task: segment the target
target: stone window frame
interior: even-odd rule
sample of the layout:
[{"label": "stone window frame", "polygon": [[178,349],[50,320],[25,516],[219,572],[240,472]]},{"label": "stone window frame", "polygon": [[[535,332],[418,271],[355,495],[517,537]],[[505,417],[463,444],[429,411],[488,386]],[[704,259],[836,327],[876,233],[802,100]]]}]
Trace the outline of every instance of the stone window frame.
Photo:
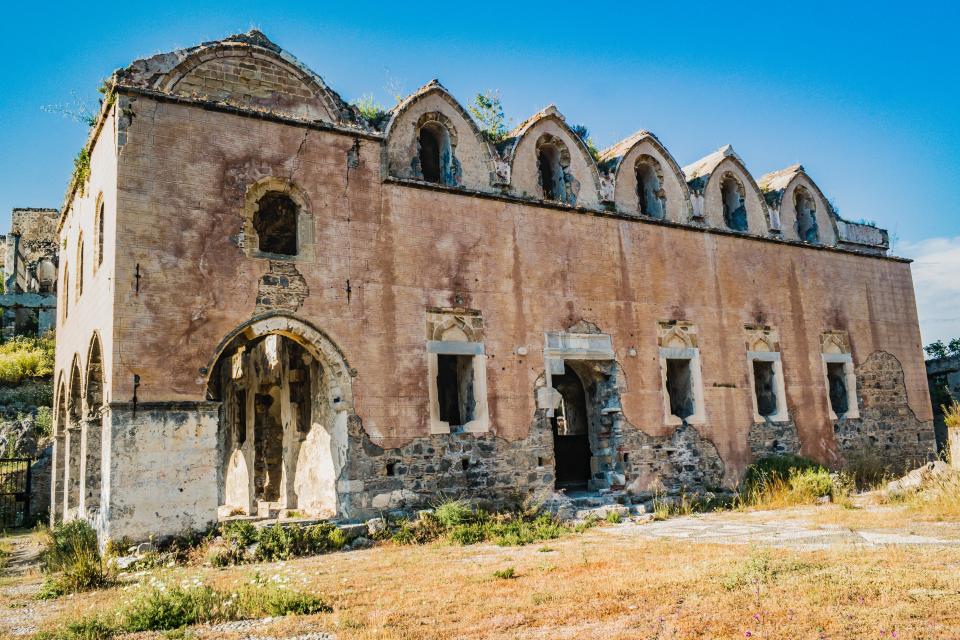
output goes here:
[{"label": "stone window frame", "polygon": [[104,197],[102,192],[100,192],[95,202],[93,231],[94,241],[93,245],[95,254],[92,266],[92,273],[95,277],[101,265],[102,265],[104,249],[103,229],[104,221]]},{"label": "stone window frame", "polygon": [[[540,197],[543,201],[572,205],[576,205],[577,194],[571,179],[571,164],[572,160],[570,151],[567,145],[561,138],[549,133],[544,133],[537,138],[534,148],[535,155],[537,183],[540,189]],[[564,191],[563,197],[547,198],[546,191],[542,182],[542,171],[540,165],[540,156],[541,148],[547,145],[553,146],[557,149],[558,157],[558,163],[562,171],[561,175]]]},{"label": "stone window frame", "polygon": [[[444,167],[440,166],[441,178],[437,184],[453,187],[460,185],[460,174],[456,157],[456,151],[458,144],[458,134],[452,120],[444,114],[438,111],[430,111],[422,114],[414,124],[414,136],[418,175],[417,179],[425,181],[420,163],[420,140],[421,130],[425,127],[441,127],[446,131],[449,148],[449,165],[448,169],[450,177],[449,182],[443,180],[444,172]],[[441,155],[444,149],[440,148]]]},{"label": "stone window frame", "polygon": [[[747,208],[746,189],[743,181],[731,170],[727,170],[722,173],[718,184],[720,192],[721,205],[720,217],[726,229],[740,233],[751,233],[749,215]],[[730,221],[727,216],[723,214],[723,208],[726,204],[724,194],[724,186],[730,181],[732,181],[739,196],[741,205],[746,213],[747,223],[747,228],[741,231],[736,229],[730,225]]]},{"label": "stone window frame", "polygon": [[[754,423],[761,424],[768,422],[788,422],[790,418],[786,402],[785,383],[780,352],[774,351],[747,351],[747,358],[750,394],[752,402]],[[774,414],[766,417],[759,414],[759,410],[754,369],[754,361],[772,362],[775,379],[777,412]]]},{"label": "stone window frame", "polygon": [[828,412],[831,420],[837,420],[841,418],[834,412],[830,398],[830,388],[828,364],[842,363],[847,393],[848,410],[842,417],[846,419],[859,419],[860,415],[855,367],[853,361],[846,332],[826,332],[821,337],[821,355],[822,375],[827,401]]},{"label": "stone window frame", "polygon": [[[789,413],[786,402],[785,381],[782,365],[782,359],[779,346],[779,334],[775,328],[749,324],[745,326],[749,386],[753,409],[755,423],[762,424],[768,421],[773,422],[786,422],[790,420]],[[776,388],[777,411],[774,415],[763,417],[759,413],[754,367],[753,362],[759,360],[773,363]]]},{"label": "stone window frame", "polygon": [[637,186],[636,190],[637,210],[641,216],[652,217],[649,213],[644,212],[641,205],[640,191],[642,187],[642,182],[639,178],[640,166],[647,165],[651,168],[657,180],[659,187],[654,195],[660,201],[661,215],[660,219],[667,219],[667,202],[662,165],[658,159],[649,153],[641,153],[634,163],[633,169]]},{"label": "stone window frame", "polygon": [[[304,191],[292,181],[274,176],[267,176],[251,184],[246,191],[243,212],[243,226],[238,242],[249,258],[297,262],[313,262],[315,258],[315,227],[313,209],[310,200]],[[297,206],[297,227],[296,231],[297,251],[296,255],[277,254],[259,250],[259,238],[254,225],[254,218],[263,197],[272,193],[277,193],[289,197]]]},{"label": "stone window frame", "polygon": [[[425,346],[427,361],[429,412],[429,431],[431,435],[449,434],[454,432],[449,423],[440,419],[439,392],[437,382],[439,370],[439,355],[472,356],[472,363],[475,406],[474,419],[462,425],[454,425],[460,427],[456,432],[473,433],[484,433],[489,431],[490,425],[487,392],[486,357],[482,331],[482,319],[479,312],[471,312],[436,310],[427,310],[427,338]],[[444,335],[452,328],[459,328],[470,340],[464,341],[444,339]]]},{"label": "stone window frame", "polygon": [[[793,202],[794,218],[794,230],[801,242],[817,245],[823,244],[820,235],[816,201],[809,189],[804,184],[798,184],[793,190],[791,197]],[[810,215],[812,218],[812,225],[816,234],[816,239],[813,241],[806,240],[801,232],[801,213],[798,204],[801,199],[805,199],[811,203]]]},{"label": "stone window frame", "polygon": [[63,265],[62,280],[60,290],[62,293],[62,301],[61,306],[63,310],[62,317],[62,321],[66,321],[68,317],[70,292],[69,283],[69,264],[66,260]]},{"label": "stone window frame", "polygon": [[[658,356],[660,372],[664,422],[666,426],[681,426],[685,421],[671,412],[669,391],[667,385],[667,360],[689,360],[694,404],[694,413],[685,420],[688,425],[702,425],[707,422],[700,352],[697,342],[697,329],[693,323],[671,321],[658,323]],[[671,346],[679,340],[683,342],[684,346]]]},{"label": "stone window frame", "polygon": [[79,301],[82,295],[84,287],[84,238],[82,230],[78,235],[76,257],[77,271],[75,279],[75,300]]}]

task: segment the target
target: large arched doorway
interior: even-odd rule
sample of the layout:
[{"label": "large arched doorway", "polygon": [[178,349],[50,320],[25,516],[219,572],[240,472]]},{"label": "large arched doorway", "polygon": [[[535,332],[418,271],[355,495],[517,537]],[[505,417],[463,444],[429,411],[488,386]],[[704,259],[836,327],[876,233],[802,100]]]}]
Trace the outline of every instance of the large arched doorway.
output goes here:
[{"label": "large arched doorway", "polygon": [[584,385],[577,373],[570,366],[566,366],[564,373],[552,377],[553,386],[559,393],[562,399],[551,421],[553,433],[555,461],[555,485],[558,489],[577,490],[587,490],[591,472],[591,451],[589,439],[589,423]]},{"label": "large arched doorway", "polygon": [[64,490],[65,494],[64,513],[64,519],[68,520],[80,516],[81,474],[81,464],[82,454],[81,445],[83,402],[82,387],[82,377],[78,358],[75,357],[72,365],[69,386],[69,396],[67,404],[67,423],[65,443],[65,469]]},{"label": "large arched doorway", "polygon": [[348,366],[337,348],[322,333],[299,320],[281,315],[255,321],[238,330],[224,342],[214,366],[209,369],[208,397],[221,402],[219,434],[220,458],[220,517],[244,514],[270,518],[291,510],[310,517],[331,517],[340,513],[336,484],[346,459],[348,410],[351,404]]},{"label": "large arched doorway", "polygon": [[102,415],[103,395],[103,366],[102,349],[99,336],[95,333],[88,352],[86,372],[85,414],[82,427],[82,462],[83,468],[81,472],[82,484],[82,510],[87,517],[94,518],[95,512],[99,509],[102,483],[101,478]]}]

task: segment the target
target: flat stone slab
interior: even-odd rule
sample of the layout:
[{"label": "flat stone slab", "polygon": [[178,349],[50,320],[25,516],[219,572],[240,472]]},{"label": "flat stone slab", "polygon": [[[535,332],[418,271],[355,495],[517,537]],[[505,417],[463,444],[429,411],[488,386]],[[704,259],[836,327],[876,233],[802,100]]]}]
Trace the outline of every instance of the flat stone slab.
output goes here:
[{"label": "flat stone slab", "polygon": [[598,529],[604,534],[622,537],[637,537],[651,539],[669,539],[718,544],[763,545],[776,547],[815,550],[841,545],[876,547],[895,545],[930,545],[953,546],[960,545],[960,539],[941,538],[891,530],[854,530],[838,525],[819,525],[811,521],[796,517],[796,511],[785,511],[780,518],[776,512],[729,513],[704,514],[672,518],[668,520]]}]

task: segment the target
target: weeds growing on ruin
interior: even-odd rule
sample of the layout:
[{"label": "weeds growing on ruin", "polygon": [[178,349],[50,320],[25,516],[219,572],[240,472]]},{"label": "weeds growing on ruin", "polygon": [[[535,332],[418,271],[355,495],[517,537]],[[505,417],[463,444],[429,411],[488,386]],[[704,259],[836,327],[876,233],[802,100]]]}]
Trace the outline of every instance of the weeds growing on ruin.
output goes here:
[{"label": "weeds growing on ruin", "polygon": [[220,529],[221,535],[219,539],[208,544],[205,555],[208,562],[217,567],[232,565],[254,560],[263,561],[285,560],[297,557],[325,553],[338,550],[344,547],[347,541],[344,533],[332,524],[326,523],[304,526],[295,523],[284,525],[277,523],[272,526],[258,529],[248,521],[231,521],[223,524]]},{"label": "weeds growing on ruin", "polygon": [[459,500],[449,500],[440,504],[432,511],[422,511],[416,520],[401,520],[396,523],[392,539],[398,544],[424,544],[442,539],[454,544],[467,545],[485,542],[492,542],[501,546],[517,546],[557,538],[578,528],[562,522],[552,515],[531,507],[499,513],[492,513]]},{"label": "weeds growing on ruin", "polygon": [[372,94],[365,94],[350,104],[356,108],[358,112],[369,125],[375,129],[379,129],[389,119],[390,111],[375,100]]},{"label": "weeds growing on ruin", "polygon": [[65,594],[101,588],[110,584],[112,579],[99,551],[96,533],[86,521],[78,519],[59,524],[51,529],[45,529],[45,546],[42,556],[42,567],[47,576],[39,595],[41,599],[58,597]]},{"label": "weeds growing on ruin", "polygon": [[499,144],[507,139],[509,132],[500,94],[489,90],[477,94],[467,107],[475,120],[481,132],[488,141],[494,144]]},{"label": "weeds growing on ruin", "polygon": [[221,591],[197,582],[172,586],[158,584],[139,590],[113,614],[103,614],[73,621],[57,631],[37,634],[34,640],[100,640],[124,633],[176,630],[197,624],[291,615],[306,615],[332,611],[330,605],[320,597],[288,589],[282,586],[254,582],[231,591]]},{"label": "weeds growing on ruin", "polygon": [[832,474],[825,468],[805,458],[793,455],[763,458],[748,467],[741,485],[738,500],[740,507],[772,509],[798,505],[815,504],[825,499],[841,503],[847,500],[854,486],[852,478],[847,474]]}]

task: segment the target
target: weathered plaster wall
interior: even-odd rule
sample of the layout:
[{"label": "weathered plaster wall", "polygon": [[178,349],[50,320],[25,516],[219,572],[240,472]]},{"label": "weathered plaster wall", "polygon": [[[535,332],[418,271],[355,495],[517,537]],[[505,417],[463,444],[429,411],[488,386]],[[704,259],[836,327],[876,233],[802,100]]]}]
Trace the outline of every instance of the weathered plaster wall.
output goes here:
[{"label": "weathered plaster wall", "polygon": [[130,536],[135,539],[143,539],[145,533],[156,532],[171,534],[204,528],[217,520],[218,459],[210,453],[217,451],[218,409],[216,404],[201,402],[159,407],[141,404],[134,410],[133,405],[116,403],[108,410],[106,423],[110,425],[109,438],[105,438],[103,476],[103,500],[96,524],[103,540]]},{"label": "weathered plaster wall", "polygon": [[[874,351],[886,351],[903,364],[907,404],[921,423],[931,420],[909,266],[904,263],[631,221],[380,182],[380,144],[373,141],[138,98],[120,165],[118,211],[125,232],[118,240],[116,345],[113,351],[112,397],[130,399],[134,374],[139,375],[141,401],[202,400],[205,374],[219,340],[257,310],[257,288],[269,261],[248,257],[237,245],[246,186],[266,175],[283,175],[306,191],[314,209],[316,256],[313,262],[294,262],[310,293],[295,313],[327,332],[355,369],[355,409],[374,445],[390,449],[427,435],[426,353],[423,340],[426,307],[460,306],[481,310],[485,322],[491,432],[508,443],[526,437],[536,412],[530,390],[543,370],[543,332],[561,330],[584,318],[610,334],[626,383],[622,398],[625,419],[651,437],[673,434],[663,419],[655,322],[683,318],[699,328],[707,421],[697,432],[715,446],[730,482],[752,457],[747,436],[754,417],[742,326],[761,322],[779,329],[789,413],[797,426],[804,454],[829,462],[839,454],[828,412],[819,347],[820,332],[833,329],[848,330],[858,366]],[[136,263],[143,274],[139,296],[132,290]],[[527,346],[530,355],[515,355],[519,346]],[[754,193],[743,177],[749,202]]]},{"label": "weathered plaster wall", "polygon": [[[100,132],[91,151],[91,175],[83,189],[76,192],[59,222],[60,255],[57,294],[58,325],[55,360],[54,415],[54,445],[51,471],[52,515],[57,518],[61,515],[65,467],[68,461],[79,458],[80,425],[74,425],[74,431],[68,435],[63,413],[57,410],[62,398],[85,397],[89,355],[94,334],[99,335],[104,355],[102,374],[108,382],[113,372],[113,359],[108,356],[114,350],[113,331],[114,315],[108,311],[113,308],[115,280],[112,274],[117,247],[112,240],[115,234],[116,188],[118,143],[123,140],[122,127],[118,127],[118,109],[115,105],[104,118]],[[100,452],[92,451],[92,459],[105,461],[110,448],[109,434],[102,428],[100,434],[92,433],[89,441],[93,449],[99,447]],[[104,250],[102,262],[98,267],[96,253],[96,210],[101,201],[104,206]],[[84,284],[82,294],[77,291],[78,241],[82,232],[84,243]],[[86,407],[82,401],[75,411],[82,421],[89,413],[94,412],[93,426],[99,422],[96,416],[97,407]],[[98,469],[87,475],[86,486],[104,488]],[[80,375],[79,390],[74,391],[71,370],[74,361],[78,364]],[[103,403],[112,400],[110,383],[103,384]],[[94,495],[90,502],[102,504]],[[74,450],[65,456],[68,447]]]}]

